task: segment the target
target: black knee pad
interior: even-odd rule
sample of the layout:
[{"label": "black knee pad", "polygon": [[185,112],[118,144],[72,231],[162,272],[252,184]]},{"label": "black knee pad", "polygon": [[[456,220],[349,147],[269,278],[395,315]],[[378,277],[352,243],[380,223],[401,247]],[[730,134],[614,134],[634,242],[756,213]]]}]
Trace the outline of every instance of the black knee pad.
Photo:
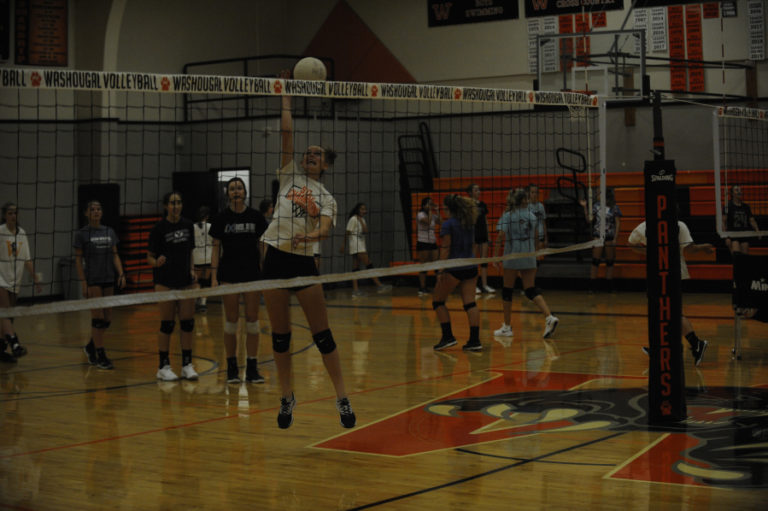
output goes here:
[{"label": "black knee pad", "polygon": [[161,333],[169,335],[174,331],[175,325],[175,321],[171,320],[162,320],[161,322],[160,331]]},{"label": "black knee pad", "polygon": [[537,287],[533,286],[535,287],[530,287],[524,290],[526,297],[530,300],[534,300],[537,296],[541,295],[541,290]]},{"label": "black knee pad", "polygon": [[503,287],[502,290],[502,300],[505,301],[509,302],[513,301],[514,288],[507,287]]},{"label": "black knee pad", "polygon": [[592,266],[596,266],[596,267],[600,265],[600,258],[592,258],[591,262]]},{"label": "black knee pad", "polygon": [[467,303],[463,305],[464,310],[467,311],[468,311],[473,308],[476,307],[476,302],[472,301],[474,302]]},{"label": "black knee pad", "polygon": [[328,329],[313,335],[313,339],[317,347],[321,354],[328,354],[333,352],[336,348],[336,344],[334,340],[330,329]]},{"label": "black knee pad", "polygon": [[615,263],[615,260],[611,259],[612,260],[606,260],[606,266],[609,267],[613,267]]},{"label": "black knee pad", "polygon": [[272,335],[272,339],[273,351],[277,353],[283,353],[288,352],[290,348],[291,336],[291,332],[286,333],[282,334],[273,332]]},{"label": "black knee pad", "polygon": [[93,328],[102,330],[108,328],[111,323],[112,322],[99,318],[93,318],[91,322],[91,324]]},{"label": "black knee pad", "polygon": [[432,304],[433,310],[435,310],[440,307],[443,306],[445,306],[445,302],[443,301],[433,301]]},{"label": "black knee pad", "polygon": [[201,288],[206,287],[210,287],[211,283],[211,279],[209,278],[201,278],[197,280]]},{"label": "black knee pad", "polygon": [[372,263],[369,263],[366,267],[366,269],[372,269],[374,267]]},{"label": "black knee pad", "polygon": [[481,263],[480,266],[482,268],[488,268],[488,263]]},{"label": "black knee pad", "polygon": [[195,321],[194,318],[192,319],[188,319],[180,320],[180,323],[179,321],[181,331],[186,332],[192,332],[194,329],[194,325]]}]

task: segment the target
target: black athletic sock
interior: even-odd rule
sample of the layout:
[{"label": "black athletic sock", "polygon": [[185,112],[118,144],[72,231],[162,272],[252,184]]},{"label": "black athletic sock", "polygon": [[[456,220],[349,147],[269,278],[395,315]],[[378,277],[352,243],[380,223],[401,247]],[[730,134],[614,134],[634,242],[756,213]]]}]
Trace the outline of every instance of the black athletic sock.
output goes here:
[{"label": "black athletic sock", "polygon": [[452,330],[450,321],[445,323],[441,323],[442,334],[442,338],[445,339],[449,339],[453,338]]},{"label": "black athletic sock", "polygon": [[167,365],[170,365],[169,352],[167,351],[160,351],[158,352],[159,356],[159,368],[162,368]]},{"label": "black athletic sock", "polygon": [[238,367],[237,357],[229,357],[225,360],[227,360],[227,363],[228,367]]},{"label": "black athletic sock", "polygon": [[694,349],[698,346],[699,340],[699,339],[696,334],[693,331],[685,335],[685,337],[689,344],[692,349]]},{"label": "black athletic sock", "polygon": [[470,326],[470,332],[469,341],[472,342],[479,342],[479,331],[480,327],[478,326]]},{"label": "black athletic sock", "polygon": [[192,362],[192,350],[190,349],[182,349],[182,366],[186,366]]}]

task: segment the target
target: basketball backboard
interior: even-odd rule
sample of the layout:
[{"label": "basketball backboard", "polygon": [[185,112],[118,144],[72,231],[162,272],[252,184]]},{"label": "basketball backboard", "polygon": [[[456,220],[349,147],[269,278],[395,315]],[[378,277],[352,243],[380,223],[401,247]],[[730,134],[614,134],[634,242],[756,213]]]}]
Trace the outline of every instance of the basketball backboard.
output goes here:
[{"label": "basketball backboard", "polygon": [[645,73],[646,49],[645,30],[612,30],[562,34],[536,34],[531,41],[535,48],[536,61],[535,65],[539,90],[558,90],[581,91],[613,98],[636,99],[642,97],[642,84]]}]

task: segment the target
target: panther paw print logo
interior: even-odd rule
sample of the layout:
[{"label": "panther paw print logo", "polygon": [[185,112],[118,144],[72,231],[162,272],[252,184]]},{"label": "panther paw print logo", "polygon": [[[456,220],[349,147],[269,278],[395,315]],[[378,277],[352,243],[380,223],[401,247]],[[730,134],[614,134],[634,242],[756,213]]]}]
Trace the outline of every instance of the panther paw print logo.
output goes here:
[{"label": "panther paw print logo", "polygon": [[166,77],[164,76],[161,81],[161,87],[163,91],[169,91],[170,87],[170,80]]},{"label": "panther paw print logo", "polygon": [[280,80],[276,80],[274,84],[274,90],[276,94],[281,94],[282,92],[282,83]]},{"label": "panther paw print logo", "polygon": [[38,87],[41,85],[42,79],[41,75],[37,72],[36,71],[31,74],[30,79],[31,82],[33,87]]}]

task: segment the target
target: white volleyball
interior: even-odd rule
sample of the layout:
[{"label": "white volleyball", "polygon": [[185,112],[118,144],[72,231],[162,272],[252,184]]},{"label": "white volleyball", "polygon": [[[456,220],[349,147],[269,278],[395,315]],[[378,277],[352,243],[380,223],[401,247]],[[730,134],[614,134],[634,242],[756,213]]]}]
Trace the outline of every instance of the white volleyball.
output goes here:
[{"label": "white volleyball", "polygon": [[293,78],[299,80],[325,80],[327,75],[326,67],[321,60],[313,57],[305,57],[297,62],[293,70]]}]

